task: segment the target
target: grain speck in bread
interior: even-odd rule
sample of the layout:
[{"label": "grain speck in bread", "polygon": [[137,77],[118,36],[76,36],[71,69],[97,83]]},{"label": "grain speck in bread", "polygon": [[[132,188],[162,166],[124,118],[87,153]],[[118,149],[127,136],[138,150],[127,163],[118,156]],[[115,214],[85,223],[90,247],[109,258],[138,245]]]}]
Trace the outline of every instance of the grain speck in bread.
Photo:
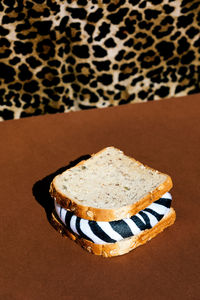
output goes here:
[{"label": "grain speck in bread", "polygon": [[118,220],[129,217],[137,213],[159,198],[163,194],[171,189],[172,183],[170,176],[159,172],[144,165],[134,159],[127,156],[121,151],[113,147],[107,147],[87,160],[70,169],[55,177],[51,184],[50,191],[51,195],[62,207],[74,212],[79,217],[85,219],[99,221],[109,221]]}]

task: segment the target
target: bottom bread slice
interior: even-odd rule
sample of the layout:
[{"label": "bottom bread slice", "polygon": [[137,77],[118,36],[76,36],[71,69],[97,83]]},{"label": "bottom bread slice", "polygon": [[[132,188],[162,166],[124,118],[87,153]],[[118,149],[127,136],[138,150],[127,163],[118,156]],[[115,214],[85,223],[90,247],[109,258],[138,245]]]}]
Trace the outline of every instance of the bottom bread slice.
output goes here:
[{"label": "bottom bread slice", "polygon": [[51,222],[52,226],[64,236],[68,237],[77,243],[83,248],[89,252],[96,255],[100,255],[104,257],[110,257],[122,255],[127,253],[139,246],[144,244],[150,240],[165,229],[173,224],[176,218],[176,214],[172,206],[169,211],[155,226],[150,229],[147,229],[141,232],[137,235],[127,238],[115,243],[100,244],[96,244],[77,235],[68,230],[62,223],[58,217],[56,212],[54,211],[52,214]]}]

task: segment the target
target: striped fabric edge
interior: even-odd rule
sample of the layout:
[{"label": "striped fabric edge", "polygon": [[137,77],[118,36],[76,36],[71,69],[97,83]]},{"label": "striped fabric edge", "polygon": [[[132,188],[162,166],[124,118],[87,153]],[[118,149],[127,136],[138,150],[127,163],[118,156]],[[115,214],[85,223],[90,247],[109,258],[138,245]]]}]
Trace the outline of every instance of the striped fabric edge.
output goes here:
[{"label": "striped fabric edge", "polygon": [[55,201],[55,209],[57,214],[62,222],[67,228],[67,229],[85,239],[97,244],[115,243],[129,237],[139,234],[141,231],[152,228],[154,226],[169,212],[171,205],[172,198],[171,194],[167,192],[158,200],[149,205],[149,206],[135,215],[125,219],[115,221],[107,222],[93,221],[80,218],[71,212],[63,208]]}]

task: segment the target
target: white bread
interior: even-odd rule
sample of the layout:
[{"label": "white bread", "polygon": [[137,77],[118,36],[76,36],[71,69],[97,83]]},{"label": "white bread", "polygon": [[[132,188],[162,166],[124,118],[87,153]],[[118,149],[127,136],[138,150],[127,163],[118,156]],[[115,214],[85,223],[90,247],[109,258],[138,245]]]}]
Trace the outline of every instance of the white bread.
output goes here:
[{"label": "white bread", "polygon": [[159,172],[142,164],[134,159],[127,156],[121,151],[113,147],[108,147],[95,154],[87,160],[80,163],[72,168],[55,177],[50,186],[50,193],[57,203],[66,209],[71,211],[80,218],[97,221],[106,221],[106,222],[128,218],[142,210],[153,202],[159,199],[165,193],[171,189],[172,183],[170,176]]},{"label": "white bread", "polygon": [[52,213],[51,223],[54,228],[61,233],[64,237],[68,237],[80,245],[84,249],[91,253],[105,257],[110,257],[122,255],[127,253],[139,246],[144,244],[150,240],[161,232],[166,228],[174,223],[176,216],[174,209],[170,208],[169,212],[153,227],[149,229],[143,231],[139,234],[122,240],[118,242],[110,244],[96,244],[89,241],[69,231],[62,223],[55,212]]}]

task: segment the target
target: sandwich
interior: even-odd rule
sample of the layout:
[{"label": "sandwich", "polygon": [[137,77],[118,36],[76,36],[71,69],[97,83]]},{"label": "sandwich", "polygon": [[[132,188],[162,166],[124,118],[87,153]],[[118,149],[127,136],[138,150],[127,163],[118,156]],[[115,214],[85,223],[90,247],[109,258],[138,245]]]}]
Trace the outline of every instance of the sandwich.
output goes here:
[{"label": "sandwich", "polygon": [[153,169],[126,155],[120,150],[114,147],[107,147],[71,168],[56,176],[51,183],[50,188],[50,194],[54,201],[55,208],[52,214],[51,223],[59,232],[73,240],[86,250],[91,253],[105,257],[111,257],[125,254],[150,240],[166,228],[174,223],[176,216],[174,209],[171,207],[172,197],[169,192],[172,187],[172,181],[170,176]]}]

